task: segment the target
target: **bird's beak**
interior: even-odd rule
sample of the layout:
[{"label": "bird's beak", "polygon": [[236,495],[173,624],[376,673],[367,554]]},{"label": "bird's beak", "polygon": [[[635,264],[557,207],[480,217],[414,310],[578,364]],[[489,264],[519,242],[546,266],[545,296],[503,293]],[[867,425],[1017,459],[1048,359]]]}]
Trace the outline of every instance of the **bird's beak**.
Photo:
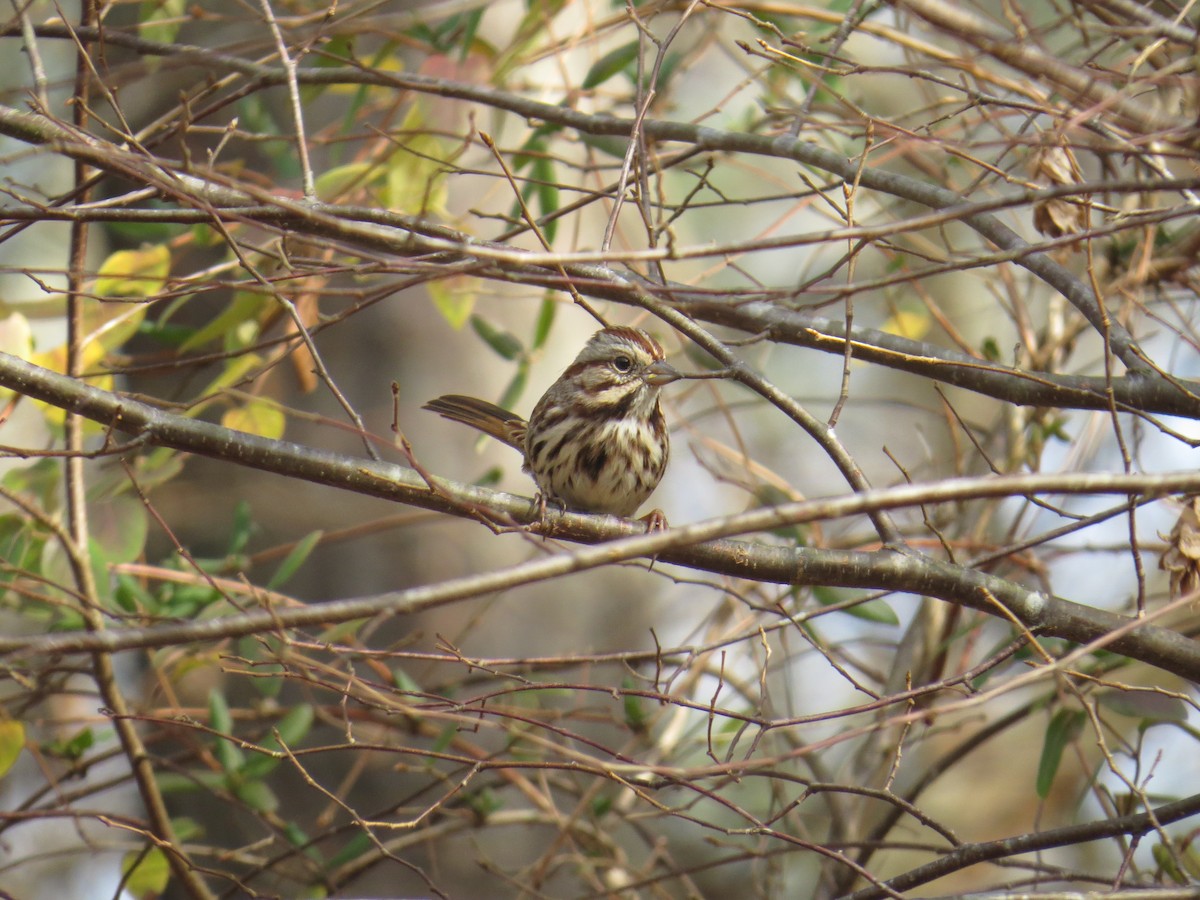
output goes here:
[{"label": "bird's beak", "polygon": [[659,387],[678,380],[684,377],[675,368],[665,361],[660,360],[647,367],[645,371],[645,380],[652,386]]}]

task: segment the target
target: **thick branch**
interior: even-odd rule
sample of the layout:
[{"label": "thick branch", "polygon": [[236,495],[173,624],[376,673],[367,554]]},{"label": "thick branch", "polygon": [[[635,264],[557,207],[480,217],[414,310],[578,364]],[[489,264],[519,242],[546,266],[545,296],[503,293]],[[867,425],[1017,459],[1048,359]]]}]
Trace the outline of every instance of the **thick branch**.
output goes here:
[{"label": "thick branch", "polygon": [[[500,571],[379,597],[316,604],[305,608],[251,613],[225,620],[139,630],[0,641],[0,651],[118,650],[188,640],[202,640],[287,627],[344,621],[384,612],[410,612],[449,601],[639,557],[757,581],[889,590],[941,598],[1008,620],[1009,615],[1036,634],[1099,645],[1200,683],[1200,644],[1170,630],[1032,591],[1017,583],[920,555],[887,551],[863,552],[788,547],[723,539],[794,524],[920,504],[1042,493],[1157,495],[1200,490],[1200,472],[1153,475],[1029,475],[950,480],[933,485],[867,491],[849,497],[794,503],[645,535],[640,524],[616,518],[546,511],[546,529],[553,537],[605,545],[576,550]],[[415,470],[394,464],[357,459],[237,432],[212,424],[174,415],[54,373],[7,354],[0,354],[0,386],[69,410],[149,443],[463,517],[487,516],[526,524],[537,521],[538,506],[527,499],[439,479],[432,488]]]},{"label": "thick branch", "polygon": [[[907,372],[1017,405],[1050,408],[1106,410],[1113,408],[1138,414],[1161,414],[1200,418],[1200,382],[1168,378],[1142,370],[1112,378],[1033,371],[984,360],[949,348],[857,326],[849,331],[855,359]],[[837,355],[843,354],[847,331],[844,322],[763,302],[739,303],[737,298],[713,297],[691,291],[670,294],[678,306],[696,319],[761,335],[774,342],[820,350]]]},{"label": "thick branch", "polygon": [[[674,141],[704,150],[781,158],[828,172],[858,186],[900,197],[939,211],[962,206],[964,199],[959,193],[895,173],[860,166],[857,161],[797,138],[723,131],[694,124],[645,119],[639,126],[648,139]],[[311,68],[297,70],[296,79],[300,84],[373,84],[480,103],[531,119],[557,124],[590,135],[628,137],[634,132],[635,120],[608,115],[583,113],[564,106],[538,102],[503,90],[410,73],[398,73],[348,67]],[[1043,252],[1027,252],[1014,260],[1063,294],[1108,342],[1115,356],[1131,370],[1147,368],[1147,362],[1131,335],[1118,323],[1111,320],[1089,286]],[[282,69],[266,66],[200,48],[136,40],[122,40],[144,54],[183,55],[209,65],[224,66],[253,78],[264,86],[287,84],[288,76]],[[1023,238],[991,214],[964,214],[959,220],[1000,248],[1008,251],[1033,249]],[[30,140],[29,133],[8,126],[11,115],[0,116],[0,132],[21,140]],[[39,34],[64,37],[43,26]],[[124,37],[106,30],[105,37],[114,41]]]},{"label": "thick branch", "polygon": [[1166,825],[1200,814],[1200,793],[1156,808],[1149,812],[1121,816],[988,842],[967,844],[955,848],[936,860],[888,880],[881,886],[871,886],[848,895],[842,900],[875,900],[893,895],[888,891],[907,891],[949,874],[983,862],[1124,835],[1139,836]]},{"label": "thick branch", "polygon": [[[1085,103],[1107,111],[1135,131],[1188,146],[1194,142],[1196,133],[1193,121],[1162,114],[1154,103],[1148,103],[1139,95],[1146,91],[1149,79],[1135,81],[1121,89],[1115,89],[1099,76],[1095,68],[1079,68],[1039,48],[1033,40],[1013,40],[1013,35],[996,28],[960,5],[938,0],[890,0],[893,6],[912,13],[943,33],[966,42],[999,61],[1044,84],[1054,84],[1074,104]],[[1194,44],[1195,36],[1188,36],[1188,45]]]},{"label": "thick branch", "polygon": [[[856,359],[907,372],[1017,405],[1051,408],[1102,410],[1118,409],[1139,414],[1200,418],[1200,382],[1164,377],[1156,371],[1141,370],[1112,378],[1031,371],[975,357],[943,346],[857,326],[849,331]],[[507,282],[556,289],[572,287],[589,297],[635,306],[642,291],[652,292],[698,320],[768,337],[774,341],[843,356],[846,331],[844,322],[727,292],[716,295],[684,285],[658,285],[593,263],[567,262],[553,267],[507,261],[501,266],[463,251],[446,262],[473,262],[475,274]],[[327,204],[247,205],[248,195],[191,179],[224,218],[279,227],[364,248],[405,255],[444,254],[447,242],[519,256],[517,251],[408,216],[371,208]],[[50,220],[123,221],[194,224],[211,221],[214,213],[205,209],[133,210],[106,208],[2,211],[0,221]],[[102,150],[95,150],[97,160],[110,156]]]},{"label": "thick branch", "polygon": [[[192,176],[179,175],[138,155],[71,131],[43,117],[0,107],[0,131],[20,140],[45,145],[96,167],[155,186],[184,205],[201,205],[201,210],[180,210],[171,221],[208,221],[216,215],[291,229],[397,255],[450,254],[446,262],[474,261],[486,277],[548,287],[565,288],[564,275],[582,293],[630,304],[637,293],[628,281],[603,265],[565,261],[550,265],[530,254],[411,217],[379,210],[301,202],[240,185],[236,189]],[[1029,373],[976,359],[947,349],[865,329],[855,329],[855,356],[1022,405],[1109,409],[1105,379]],[[737,296],[714,298],[693,289],[655,286],[641,284],[680,304],[695,317],[725,325],[838,354],[845,352],[839,324],[763,303],[746,304]],[[1200,385],[1174,380],[1140,363],[1133,374],[1111,380],[1116,408],[1200,418]],[[1113,336],[1114,348],[1131,352],[1132,344],[1114,322],[1105,320],[1098,308],[1087,311],[1091,290],[1043,254],[1028,252],[1018,258],[1077,303],[1096,327],[1105,326]],[[925,204],[941,210],[963,205],[962,198],[900,176],[868,170],[860,174],[862,184],[914,199],[925,195]],[[777,141],[706,130],[706,138],[714,148],[771,153]],[[964,213],[964,221],[982,226],[1002,248],[1030,250],[1029,246],[988,213]],[[102,219],[119,211],[90,210],[62,216]],[[797,151],[817,153],[831,167],[828,151],[797,142]],[[465,94],[483,90],[490,99],[492,90],[458,85]],[[534,102],[506,95],[514,108]],[[534,103],[543,114],[563,109]],[[36,215],[55,217],[54,210],[38,210]],[[5,210],[5,219],[26,218]],[[625,121],[598,117],[609,124]]]}]

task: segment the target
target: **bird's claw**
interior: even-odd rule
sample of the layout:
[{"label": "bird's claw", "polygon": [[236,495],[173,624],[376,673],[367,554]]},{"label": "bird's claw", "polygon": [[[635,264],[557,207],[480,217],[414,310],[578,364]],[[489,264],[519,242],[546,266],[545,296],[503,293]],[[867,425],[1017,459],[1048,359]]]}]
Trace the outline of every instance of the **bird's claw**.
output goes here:
[{"label": "bird's claw", "polygon": [[655,508],[637,520],[646,524],[647,533],[651,533],[659,531],[666,531],[669,527],[669,523],[664,513],[661,509]]}]

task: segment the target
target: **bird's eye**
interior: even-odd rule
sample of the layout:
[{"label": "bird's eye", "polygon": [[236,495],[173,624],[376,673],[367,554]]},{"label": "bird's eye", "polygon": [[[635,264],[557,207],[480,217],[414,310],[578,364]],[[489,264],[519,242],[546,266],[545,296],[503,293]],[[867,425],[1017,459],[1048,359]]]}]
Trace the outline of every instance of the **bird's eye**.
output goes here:
[{"label": "bird's eye", "polygon": [[616,370],[621,373],[627,373],[633,368],[633,361],[629,356],[623,355],[619,355],[613,359],[613,365]]}]

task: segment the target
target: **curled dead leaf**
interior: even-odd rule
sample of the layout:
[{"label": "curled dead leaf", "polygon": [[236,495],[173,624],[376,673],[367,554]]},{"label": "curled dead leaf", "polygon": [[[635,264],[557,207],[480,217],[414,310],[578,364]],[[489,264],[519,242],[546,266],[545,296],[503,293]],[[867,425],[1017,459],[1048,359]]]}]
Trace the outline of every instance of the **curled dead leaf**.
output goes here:
[{"label": "curled dead leaf", "polygon": [[[1087,207],[1073,202],[1065,198],[1052,198],[1036,201],[1032,207],[1034,228],[1040,233],[1054,238],[1083,231],[1087,226]],[[1070,150],[1064,145],[1047,144],[1034,155],[1031,168],[1034,181],[1041,185],[1052,186],[1081,184],[1082,175],[1077,162]]]},{"label": "curled dead leaf", "polygon": [[1182,497],[1183,509],[1170,533],[1166,538],[1168,545],[1160,558],[1159,567],[1169,573],[1171,593],[1173,597],[1195,592],[1200,586],[1200,495]]}]

